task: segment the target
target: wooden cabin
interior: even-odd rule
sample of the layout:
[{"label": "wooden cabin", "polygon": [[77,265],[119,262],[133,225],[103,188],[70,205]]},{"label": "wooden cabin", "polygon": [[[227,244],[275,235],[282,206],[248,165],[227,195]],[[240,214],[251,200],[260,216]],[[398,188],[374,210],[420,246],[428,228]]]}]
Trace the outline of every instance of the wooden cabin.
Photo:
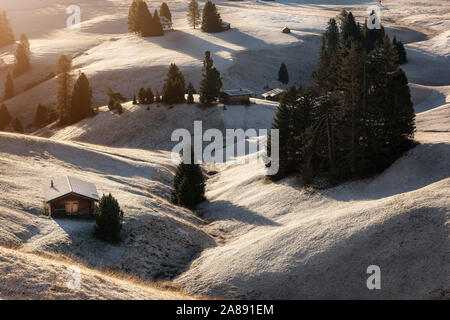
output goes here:
[{"label": "wooden cabin", "polygon": [[285,26],[282,30],[282,33],[291,33],[291,32],[290,28],[286,27]]},{"label": "wooden cabin", "polygon": [[220,94],[220,102],[226,104],[248,104],[250,98],[253,93],[250,90],[246,89],[234,89],[230,90],[223,90]]},{"label": "wooden cabin", "polygon": [[72,177],[69,176],[53,180],[50,180],[44,187],[45,200],[49,207],[51,217],[68,216],[88,216],[93,215],[96,202],[100,200],[95,186],[94,184]]},{"label": "wooden cabin", "polygon": [[160,22],[164,32],[171,31],[173,30],[173,24],[171,20],[164,16],[160,16]]}]

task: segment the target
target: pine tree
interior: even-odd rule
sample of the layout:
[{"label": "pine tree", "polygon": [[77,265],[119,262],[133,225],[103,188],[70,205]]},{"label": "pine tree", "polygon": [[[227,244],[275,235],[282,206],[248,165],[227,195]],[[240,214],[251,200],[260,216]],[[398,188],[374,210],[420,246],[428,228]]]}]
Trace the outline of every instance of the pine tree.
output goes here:
[{"label": "pine tree", "polygon": [[205,58],[203,64],[203,78],[200,83],[200,88],[199,92],[200,96],[200,102],[203,104],[209,104],[216,100],[219,96],[222,85],[222,81],[221,80],[219,71],[213,66],[213,61],[210,52],[206,50],[205,54]]},{"label": "pine tree", "polygon": [[138,33],[142,30],[141,29],[138,22],[138,2],[141,0],[133,0],[132,4],[130,5],[128,17],[128,31],[132,33]]},{"label": "pine tree", "polygon": [[195,92],[195,90],[192,83],[190,82],[187,89],[188,96],[187,98],[187,102],[188,104],[192,104],[194,103],[194,99],[193,95]]},{"label": "pine tree", "polygon": [[89,81],[83,72],[81,73],[75,83],[73,90],[72,96],[71,107],[69,111],[69,123],[74,123],[79,121],[93,114],[92,105],[92,90],[90,86]]},{"label": "pine tree", "polygon": [[152,90],[150,87],[146,89],[145,94],[145,98],[146,104],[150,104],[154,103],[154,95]]},{"label": "pine tree", "polygon": [[4,99],[6,100],[12,98],[14,95],[14,84],[10,73],[8,72],[6,79],[4,93]]},{"label": "pine tree", "polygon": [[17,118],[15,118],[12,123],[13,128],[14,132],[19,133],[24,133],[24,130],[20,120]]},{"label": "pine tree", "polygon": [[117,200],[110,194],[108,195],[103,195],[95,209],[95,220],[96,218],[95,234],[98,238],[104,241],[111,242],[115,243],[120,241],[120,232],[122,228],[123,220],[123,213]]},{"label": "pine tree", "polygon": [[140,104],[147,104],[146,95],[146,89],[142,87],[139,89],[138,96],[138,100]]},{"label": "pine tree", "polygon": [[187,16],[188,23],[195,29],[201,22],[201,15],[198,4],[197,0],[191,0],[188,5]]},{"label": "pine tree", "polygon": [[31,52],[30,49],[30,44],[28,38],[25,33],[22,33],[20,36],[20,40],[19,40],[22,45],[23,45],[26,50],[28,56],[29,56]]},{"label": "pine tree", "polygon": [[10,114],[8,109],[5,104],[2,104],[0,107],[0,130],[4,130],[9,124],[11,122],[12,118]]},{"label": "pine tree", "polygon": [[133,98],[132,104],[135,105],[137,104],[136,95],[134,95]]},{"label": "pine tree", "polygon": [[178,166],[175,173],[171,195],[171,202],[176,205],[182,206],[193,209],[197,204],[205,200],[205,178],[199,164],[194,164],[194,155],[192,151],[190,161],[184,159]]},{"label": "pine tree", "polygon": [[168,6],[165,2],[163,2],[160,7],[160,16],[164,16],[165,17],[171,21],[172,21],[172,16],[170,10]]},{"label": "pine tree", "polygon": [[284,62],[283,62],[280,67],[278,74],[278,81],[279,81],[284,84],[288,84],[289,80],[289,77],[287,68]]},{"label": "pine tree", "polygon": [[394,35],[393,43],[392,41],[393,46],[397,53],[398,58],[397,61],[398,64],[404,64],[408,62],[407,58],[407,54],[403,44],[402,42],[397,40],[395,36]]},{"label": "pine tree", "polygon": [[71,59],[64,55],[63,55],[58,58],[56,69],[56,109],[58,116],[58,124],[67,124],[69,120],[71,104],[72,78],[71,70],[72,68],[72,63]]},{"label": "pine tree", "polygon": [[[367,53],[368,53],[373,50],[376,46],[378,46],[382,44],[385,36],[385,31],[383,26],[382,25],[380,29],[369,29],[367,25],[367,20],[363,26],[362,35],[365,49]],[[372,15],[374,14],[376,13],[372,13]]]},{"label": "pine tree", "polygon": [[0,14],[0,47],[8,45],[15,43],[15,39],[13,31],[11,27],[9,19],[7,17],[6,11],[2,11]]},{"label": "pine tree", "polygon": [[155,10],[154,13],[152,20],[152,30],[151,35],[154,36],[160,36],[164,35],[163,27],[162,27],[159,16],[157,10]]},{"label": "pine tree", "polygon": [[161,97],[158,89],[156,89],[155,94],[155,102],[161,102]]},{"label": "pine tree", "polygon": [[215,5],[209,0],[205,3],[203,10],[202,17],[202,22],[201,27],[202,31],[210,33],[222,32],[222,21]]},{"label": "pine tree", "polygon": [[17,77],[29,70],[30,66],[29,56],[27,50],[22,43],[19,43],[17,47],[15,55],[15,59],[13,73],[14,76]]},{"label": "pine tree", "polygon": [[48,112],[46,107],[40,104],[39,103],[36,109],[36,110],[34,123],[37,128],[39,128],[46,124],[48,119]]},{"label": "pine tree", "polygon": [[136,18],[136,23],[138,30],[138,31],[142,37],[149,37],[154,35],[153,24],[153,18],[148,8],[147,4],[143,1],[138,1],[137,3]]},{"label": "pine tree", "polygon": [[164,84],[162,94],[162,99],[163,103],[167,104],[171,104],[180,103],[184,102],[185,86],[185,82],[184,77],[178,67],[173,63],[172,63],[169,68]]},{"label": "pine tree", "polygon": [[357,41],[361,41],[361,31],[358,24],[356,22],[352,12],[348,12],[344,9],[339,16],[340,22],[340,28],[341,42],[340,47],[349,49],[351,40]]}]

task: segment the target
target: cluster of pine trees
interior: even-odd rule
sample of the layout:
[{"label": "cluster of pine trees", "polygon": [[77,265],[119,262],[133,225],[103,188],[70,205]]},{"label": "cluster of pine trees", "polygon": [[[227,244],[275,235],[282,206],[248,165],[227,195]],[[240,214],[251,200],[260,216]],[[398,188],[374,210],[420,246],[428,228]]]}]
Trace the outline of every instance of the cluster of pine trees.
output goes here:
[{"label": "cluster of pine trees", "polygon": [[72,69],[72,60],[64,54],[58,58],[56,69],[56,109],[58,117],[58,123],[61,125],[70,125],[94,114],[92,107],[92,91],[88,79],[84,73],[80,73],[73,87],[72,88],[73,76],[71,73]]},{"label": "cluster of pine trees", "polygon": [[11,126],[14,132],[19,133],[24,133],[24,129],[21,122],[17,117],[13,119],[8,109],[4,103],[0,107],[0,131],[4,131],[8,125],[12,125]]},{"label": "cluster of pine trees", "polygon": [[15,43],[15,39],[13,31],[11,27],[9,19],[8,20],[6,11],[2,11],[0,14],[0,47],[1,47]]},{"label": "cluster of pine trees", "polygon": [[[351,12],[343,11],[339,17],[340,24],[335,19],[331,19],[323,36],[318,65],[312,76],[313,86],[299,91],[292,85],[282,97],[272,127],[279,130],[280,138],[280,169],[275,179],[283,177],[294,172],[299,172],[305,183],[310,183],[317,177],[327,177],[329,182],[335,182],[354,177],[375,173],[387,167],[404,152],[412,147],[415,127],[415,116],[409,90],[407,77],[399,65],[398,50],[390,41],[383,28],[370,30],[366,24],[361,27],[355,20]],[[267,151],[269,155],[271,147],[269,142]]]},{"label": "cluster of pine trees", "polygon": [[[133,1],[129,9],[128,22],[128,31],[134,33],[138,33],[143,37],[162,36],[164,33],[157,10],[155,10],[153,16],[151,13],[145,1],[143,0],[133,0]],[[166,3],[162,3],[160,10],[160,14],[171,20],[171,14],[169,8]]]},{"label": "cluster of pine trees", "polygon": [[216,5],[209,0],[205,3],[205,4],[203,9],[201,27],[202,31],[210,33],[215,33],[223,31],[222,22],[220,15],[217,10]]}]

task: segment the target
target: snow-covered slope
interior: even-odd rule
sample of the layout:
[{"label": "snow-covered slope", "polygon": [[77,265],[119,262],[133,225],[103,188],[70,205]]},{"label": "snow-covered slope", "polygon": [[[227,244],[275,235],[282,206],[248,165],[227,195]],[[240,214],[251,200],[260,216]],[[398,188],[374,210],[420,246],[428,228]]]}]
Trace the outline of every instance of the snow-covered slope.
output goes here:
[{"label": "snow-covered slope", "polygon": [[[1,247],[0,248],[0,298],[5,299],[90,299],[138,299],[153,300],[168,299],[172,300],[181,299],[192,299],[185,294],[173,290],[169,290],[162,285],[155,284],[149,285],[132,278],[120,277],[111,273],[98,272],[87,268],[79,264],[65,260],[56,260]],[[74,276],[79,275],[79,282]],[[80,271],[77,275],[73,273]]]}]

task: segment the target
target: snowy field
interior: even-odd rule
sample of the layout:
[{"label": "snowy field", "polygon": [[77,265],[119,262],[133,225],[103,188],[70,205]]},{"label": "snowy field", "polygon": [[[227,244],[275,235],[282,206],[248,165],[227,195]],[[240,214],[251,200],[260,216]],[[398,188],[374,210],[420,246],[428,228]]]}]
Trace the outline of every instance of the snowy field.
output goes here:
[{"label": "snowy field", "polygon": [[[205,128],[269,128],[277,105],[256,98],[250,106],[215,107],[203,109],[190,105],[148,107],[126,103],[122,116],[114,115],[101,106],[99,115],[62,129],[51,125],[28,136],[0,132],[0,243],[20,250],[0,249],[0,274],[18,262],[32,264],[43,270],[63,270],[64,266],[38,262],[30,252],[54,256],[67,255],[91,268],[111,268],[147,279],[176,277],[174,282],[191,294],[231,298],[318,298],[431,299],[450,298],[450,240],[449,236],[450,189],[450,10],[447,1],[401,1],[385,0],[381,19],[389,34],[405,41],[409,62],[405,66],[417,115],[417,140],[421,143],[385,171],[372,179],[352,182],[327,190],[315,191],[300,189],[294,177],[268,184],[261,175],[259,164],[238,165],[231,163],[205,167],[219,172],[208,177],[207,201],[201,204],[196,213],[171,205],[168,200],[174,167],[170,160],[170,134],[176,128],[192,128],[193,120],[202,120]],[[361,22],[368,6],[377,2],[350,0],[216,2],[223,19],[232,25],[231,31],[209,35],[189,28],[185,19],[185,1],[167,1],[174,17],[174,31],[161,38],[144,39],[125,33],[129,0],[78,0],[82,13],[82,28],[78,31],[65,30],[66,8],[72,1],[54,0],[12,1],[2,0],[2,8],[7,10],[16,33],[25,32],[30,36],[33,64],[32,73],[17,79],[18,95],[5,102],[13,115],[19,115],[25,126],[33,120],[36,104],[54,104],[54,79],[47,81],[32,89],[20,92],[26,84],[41,78],[53,70],[56,59],[62,53],[73,55],[75,72],[84,71],[92,82],[95,105],[104,106],[108,86],[131,99],[141,85],[161,89],[168,65],[174,61],[197,89],[204,51],[209,49],[223,77],[224,88],[249,88],[259,95],[268,87],[281,86],[275,79],[280,63],[286,62],[293,83],[306,84],[317,59],[320,35],[329,18],[337,15],[341,9],[352,10]],[[124,241],[120,246],[105,245],[93,238],[93,221],[53,220],[42,217],[42,183],[59,175],[74,175],[96,184],[100,193],[114,193],[125,210]],[[368,291],[366,285],[366,267],[379,264],[382,274],[382,290]],[[106,292],[103,298],[156,297],[158,293],[147,293],[129,287],[120,294]],[[11,47],[0,50],[0,80],[4,77],[13,60]],[[36,290],[47,291],[49,279],[37,278],[26,297],[36,297]],[[97,280],[94,276],[88,290],[77,296],[60,296],[68,298],[96,296]],[[284,25],[292,29],[291,35],[279,32]],[[155,9],[160,2],[148,1],[150,9]],[[0,297],[5,298],[5,290],[1,286]],[[33,277],[31,270],[23,278]],[[18,279],[9,279],[9,287]]]}]

